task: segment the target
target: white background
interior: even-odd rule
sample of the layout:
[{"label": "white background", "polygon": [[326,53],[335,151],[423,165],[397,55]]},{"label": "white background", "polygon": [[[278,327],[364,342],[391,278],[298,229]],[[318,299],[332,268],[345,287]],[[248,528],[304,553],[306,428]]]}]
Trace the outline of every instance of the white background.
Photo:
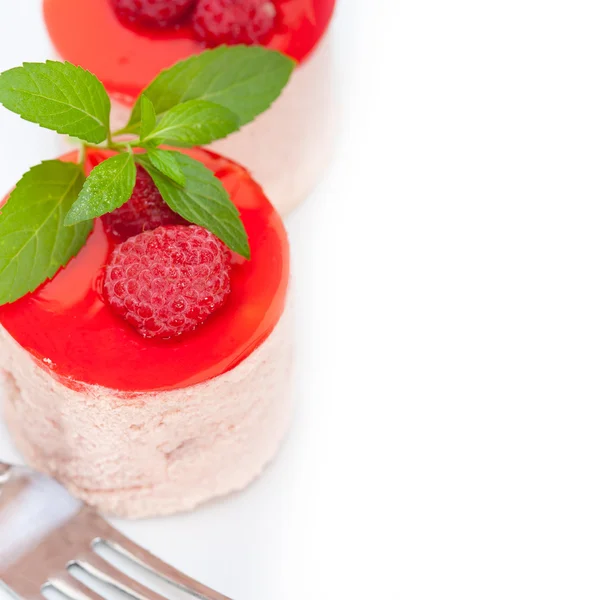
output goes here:
[{"label": "white background", "polygon": [[[126,533],[175,565],[238,600],[363,599],[597,599],[599,593],[599,4],[594,0],[341,0],[333,29],[339,64],[338,90],[342,124],[336,161],[327,179],[288,223],[293,246],[298,333],[298,405],[294,428],[282,454],[265,476],[245,493],[201,509],[196,515],[152,522],[118,524]],[[50,55],[36,0],[0,1],[0,69]],[[0,189],[7,190],[29,166],[56,153],[54,137],[4,111],[0,113]],[[0,456],[16,458],[8,440],[0,440]]]}]

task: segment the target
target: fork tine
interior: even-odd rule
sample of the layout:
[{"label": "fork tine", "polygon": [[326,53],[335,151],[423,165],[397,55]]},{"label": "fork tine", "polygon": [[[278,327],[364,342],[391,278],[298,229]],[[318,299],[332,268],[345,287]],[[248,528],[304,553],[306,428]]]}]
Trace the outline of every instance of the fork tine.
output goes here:
[{"label": "fork tine", "polygon": [[52,578],[48,580],[48,584],[44,587],[52,587],[64,595],[71,600],[104,600],[103,598],[73,577],[69,573],[59,578]]},{"label": "fork tine", "polygon": [[124,536],[114,529],[110,528],[107,538],[101,540],[113,550],[128,558],[143,567],[191,594],[201,600],[231,600],[231,599],[197,582],[159,559]]},{"label": "fork tine", "polygon": [[90,575],[118,590],[138,600],[165,600],[164,596],[158,594],[139,583],[118,570],[95,553],[89,553],[82,558],[74,561],[73,564],[78,566]]}]

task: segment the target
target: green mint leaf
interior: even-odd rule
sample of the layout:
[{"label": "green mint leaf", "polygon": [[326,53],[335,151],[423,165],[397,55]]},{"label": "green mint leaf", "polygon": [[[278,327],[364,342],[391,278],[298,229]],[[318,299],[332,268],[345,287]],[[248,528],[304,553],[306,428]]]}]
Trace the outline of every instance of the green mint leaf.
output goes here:
[{"label": "green mint leaf", "polygon": [[92,228],[92,222],[83,223],[74,227],[64,227],[64,218],[82,188],[85,177],[79,165],[57,161],[48,161],[36,166],[23,176],[13,191],[0,216],[0,304],[12,302],[34,290],[46,280],[54,276],[58,270],[77,254],[85,242]]},{"label": "green mint leaf", "polygon": [[104,161],[92,170],[86,181],[76,201],[71,208],[65,219],[65,225],[72,225],[98,217],[110,212],[120,207],[131,197],[136,179],[136,172],[134,158],[131,153],[123,153],[112,157]]},{"label": "green mint leaf", "polygon": [[178,186],[151,165],[143,156],[139,157],[151,176],[169,207],[188,221],[204,227],[213,233],[227,245],[230,249],[247,258],[251,257],[247,235],[237,209],[230,199],[222,184],[210,170],[201,163],[184,154],[173,152],[186,180],[185,187]]},{"label": "green mint leaf", "polygon": [[152,101],[147,96],[143,95],[140,98],[140,114],[141,118],[140,131],[140,138],[143,140],[153,131],[156,125],[156,113]]},{"label": "green mint leaf", "polygon": [[106,139],[109,131],[110,100],[103,86],[95,76],[80,67],[67,63],[48,61],[44,63],[26,63],[21,67],[11,69],[0,74],[0,103],[26,120],[39,124],[43,127],[93,143],[100,143]]},{"label": "green mint leaf", "polygon": [[185,176],[176,157],[177,152],[158,149],[149,149],[146,155],[152,166],[164,175],[169,178],[182,187],[184,187],[186,183]]},{"label": "green mint leaf", "polygon": [[232,111],[216,104],[199,99],[186,102],[178,105],[166,112],[154,130],[145,137],[145,142],[151,141],[155,144],[168,144],[176,146],[201,146],[222,138],[239,129],[239,119]]},{"label": "green mint leaf", "polygon": [[[193,99],[203,99],[228,108],[238,116],[242,125],[247,123],[266,110],[279,95],[287,83],[295,64],[293,60],[278,52],[258,46],[222,46],[212,50],[208,50],[180,62],[160,73],[152,83],[144,90],[144,94],[152,101],[159,119],[174,106]],[[130,120],[126,130],[130,132],[138,132],[141,118],[141,99],[134,106]]]}]

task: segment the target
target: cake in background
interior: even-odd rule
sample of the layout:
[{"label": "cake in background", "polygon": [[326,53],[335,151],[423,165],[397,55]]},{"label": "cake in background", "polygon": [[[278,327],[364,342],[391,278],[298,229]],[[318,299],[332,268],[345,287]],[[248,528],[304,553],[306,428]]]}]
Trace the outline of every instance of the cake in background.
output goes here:
[{"label": "cake in background", "polygon": [[[327,33],[336,0],[87,0],[44,0],[44,14],[50,36],[60,57],[85,68],[98,76],[116,102],[113,118],[117,128],[124,125],[130,104],[160,71],[183,59],[199,55],[204,50],[222,45],[251,44],[276,49],[295,59],[298,65],[286,90],[270,109],[240,131],[216,143],[215,150],[246,166],[281,213],[285,216],[308,195],[327,168],[332,154],[335,123],[332,91],[333,63]],[[195,86],[191,78],[190,90]]]}]

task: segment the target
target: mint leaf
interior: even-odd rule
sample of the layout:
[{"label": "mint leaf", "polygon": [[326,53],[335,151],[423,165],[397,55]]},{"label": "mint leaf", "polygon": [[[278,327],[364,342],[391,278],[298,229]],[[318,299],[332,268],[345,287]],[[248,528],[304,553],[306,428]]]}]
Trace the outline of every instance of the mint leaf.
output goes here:
[{"label": "mint leaf", "polygon": [[11,69],[0,74],[0,103],[26,120],[39,124],[43,127],[93,143],[100,143],[106,139],[109,131],[110,100],[103,86],[95,76],[81,68],[68,63],[49,61],[45,63],[26,63],[21,67]]},{"label": "mint leaf", "polygon": [[145,137],[144,142],[151,141],[155,144],[168,144],[178,146],[200,146],[225,137],[239,128],[239,118],[227,108],[199,99],[201,100],[192,100],[176,106],[166,112],[154,130]]},{"label": "mint leaf", "polygon": [[48,161],[34,167],[22,177],[1,212],[0,219],[0,304],[12,302],[34,290],[47,279],[51,277],[77,253],[84,244],[92,228],[92,222],[83,223],[74,227],[64,227],[64,218],[82,188],[85,177],[79,165],[57,161]]},{"label": "mint leaf", "polygon": [[232,250],[247,258],[251,257],[247,235],[237,209],[230,199],[222,184],[210,170],[201,163],[184,154],[172,152],[185,177],[186,183],[185,187],[178,186],[151,165],[150,161],[142,155],[137,159],[142,161],[169,207],[188,221],[204,227],[213,233]]},{"label": "mint leaf", "polygon": [[[258,46],[222,46],[191,57],[160,73],[152,83],[144,90],[144,94],[152,101],[159,119],[174,106],[193,99],[203,99],[228,108],[238,116],[242,125],[251,121],[259,114],[265,111],[280,94],[287,83],[295,64],[293,60],[278,52]],[[139,130],[141,115],[141,99],[135,105],[126,131],[135,132]]]},{"label": "mint leaf", "polygon": [[123,153],[112,157],[102,162],[92,170],[85,183],[81,192],[65,218],[65,225],[72,225],[101,216],[121,206],[131,197],[136,179],[136,170],[133,155],[129,153]]},{"label": "mint leaf", "polygon": [[149,149],[146,155],[153,167],[182,187],[184,187],[186,183],[185,176],[176,157],[177,152],[158,149]]},{"label": "mint leaf", "polygon": [[142,141],[153,131],[156,125],[156,113],[152,103],[147,96],[143,95],[140,98],[140,113],[141,117],[140,132],[140,137]]}]

